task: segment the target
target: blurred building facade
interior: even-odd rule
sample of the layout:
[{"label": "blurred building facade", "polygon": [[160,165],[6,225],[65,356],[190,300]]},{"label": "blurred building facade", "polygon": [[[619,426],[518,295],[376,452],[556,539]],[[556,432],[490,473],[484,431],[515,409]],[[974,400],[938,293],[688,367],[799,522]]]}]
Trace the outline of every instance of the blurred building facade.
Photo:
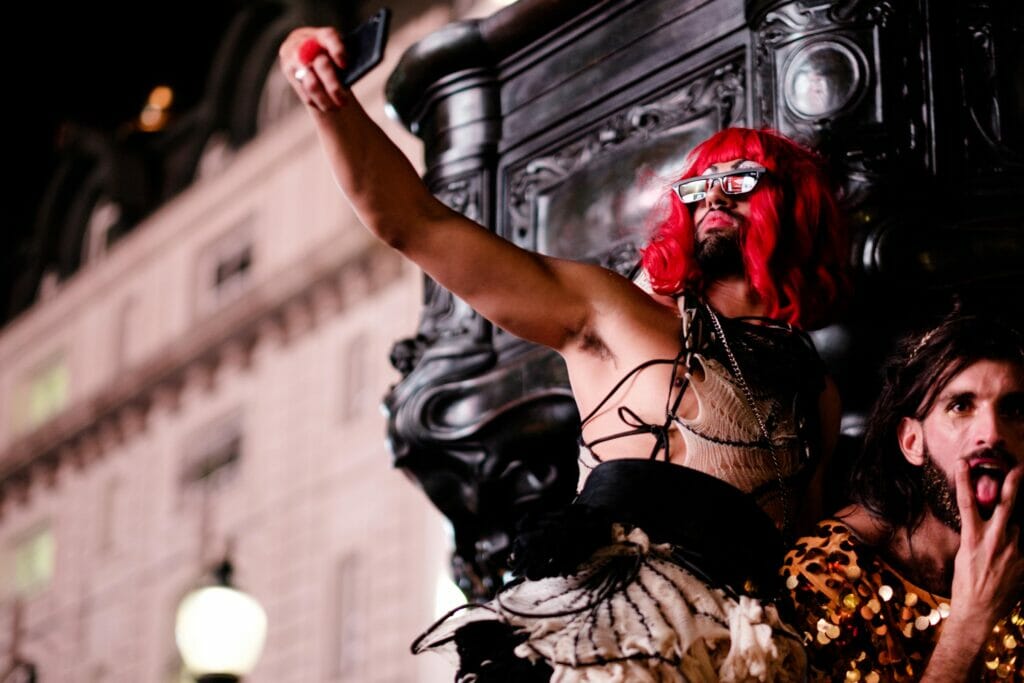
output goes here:
[{"label": "blurred building facade", "polygon": [[[434,657],[411,657],[408,644],[438,612],[448,583],[449,544],[442,518],[419,491],[392,468],[378,399],[398,376],[387,362],[392,342],[414,331],[420,306],[421,274],[368,236],[337,192],[306,116],[273,67],[262,74],[259,132],[238,149],[208,139],[192,183],[113,244],[104,231],[117,223],[118,204],[99,199],[91,205],[78,272],[60,282],[44,278],[36,304],[0,332],[0,676],[19,658],[35,666],[40,681],[177,681],[182,673],[172,631],[177,605],[213,565],[229,554],[237,585],[263,604],[269,620],[268,640],[252,681],[425,681],[451,678],[447,664]],[[404,47],[453,17],[452,5],[438,2],[395,25],[386,62],[355,88],[366,106],[415,162],[422,157],[416,140],[384,116],[383,83]]]}]

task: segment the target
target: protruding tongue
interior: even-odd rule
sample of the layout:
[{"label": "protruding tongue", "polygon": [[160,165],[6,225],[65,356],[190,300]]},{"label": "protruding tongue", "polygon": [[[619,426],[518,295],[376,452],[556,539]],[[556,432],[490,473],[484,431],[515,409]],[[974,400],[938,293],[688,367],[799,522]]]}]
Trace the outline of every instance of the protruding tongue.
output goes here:
[{"label": "protruding tongue", "polygon": [[975,487],[976,499],[979,505],[986,508],[994,508],[998,501],[1001,485],[1001,481],[989,473],[981,473],[977,478],[975,482]]}]

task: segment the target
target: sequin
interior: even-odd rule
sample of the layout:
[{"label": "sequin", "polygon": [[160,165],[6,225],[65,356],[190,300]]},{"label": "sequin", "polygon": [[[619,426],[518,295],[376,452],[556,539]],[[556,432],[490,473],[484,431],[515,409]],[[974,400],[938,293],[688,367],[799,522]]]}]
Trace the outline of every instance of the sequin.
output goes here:
[{"label": "sequin", "polygon": [[[849,530],[838,522],[827,520],[819,526],[818,534],[801,540],[802,551],[793,550],[787,558],[786,583],[791,589],[799,625],[811,631],[807,638],[809,654],[815,664],[827,677],[820,680],[908,683],[919,680],[950,611],[949,599],[938,597],[910,583],[874,553],[857,556],[861,545],[853,541]],[[1000,681],[1024,683],[1024,671],[1020,664],[1024,659],[1024,618],[1019,603],[997,626],[984,644],[980,680],[989,683]],[[817,575],[806,570],[811,556],[817,560]],[[837,556],[841,550],[847,557]]]}]

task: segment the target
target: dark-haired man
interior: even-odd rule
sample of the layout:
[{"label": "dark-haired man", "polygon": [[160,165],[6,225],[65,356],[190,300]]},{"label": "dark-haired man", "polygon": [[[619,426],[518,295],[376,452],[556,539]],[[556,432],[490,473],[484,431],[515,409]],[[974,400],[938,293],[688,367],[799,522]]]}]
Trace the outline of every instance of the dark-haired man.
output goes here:
[{"label": "dark-haired man", "polygon": [[862,456],[854,465],[851,494],[857,503],[820,524],[816,534],[801,539],[786,558],[783,572],[812,660],[824,680],[869,681],[1024,681],[1024,556],[1021,549],[1022,506],[1015,504],[1024,469],[1024,343],[1018,332],[994,320],[971,316],[951,317],[930,332],[907,341],[888,366],[884,387],[871,417]]}]

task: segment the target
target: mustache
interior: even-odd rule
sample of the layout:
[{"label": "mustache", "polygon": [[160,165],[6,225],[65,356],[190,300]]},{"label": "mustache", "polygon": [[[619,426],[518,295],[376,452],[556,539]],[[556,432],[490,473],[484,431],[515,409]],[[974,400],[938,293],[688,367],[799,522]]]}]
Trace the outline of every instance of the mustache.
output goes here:
[{"label": "mustache", "polygon": [[966,455],[964,459],[968,460],[983,459],[989,459],[1002,461],[1012,468],[1018,463],[1018,459],[1004,446],[997,444],[993,446],[982,447]]}]

